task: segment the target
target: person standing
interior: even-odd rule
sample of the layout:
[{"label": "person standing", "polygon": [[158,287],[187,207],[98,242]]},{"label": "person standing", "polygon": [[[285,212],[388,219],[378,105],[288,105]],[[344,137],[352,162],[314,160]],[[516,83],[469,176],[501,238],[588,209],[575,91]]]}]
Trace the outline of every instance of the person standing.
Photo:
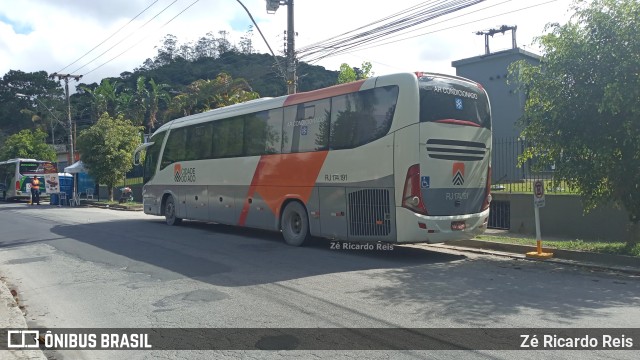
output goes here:
[{"label": "person standing", "polygon": [[31,206],[35,203],[40,206],[40,182],[37,176],[34,175],[34,176],[31,182],[31,187],[32,201]]}]

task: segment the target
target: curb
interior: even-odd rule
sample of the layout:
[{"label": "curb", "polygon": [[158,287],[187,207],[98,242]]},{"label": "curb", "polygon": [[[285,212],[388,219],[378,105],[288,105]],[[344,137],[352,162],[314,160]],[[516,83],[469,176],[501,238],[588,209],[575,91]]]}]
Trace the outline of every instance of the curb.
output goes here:
[{"label": "curb", "polygon": [[91,203],[86,203],[88,204],[83,204],[89,207],[100,208],[113,210],[126,211],[143,211],[143,206],[141,205],[138,207],[129,207],[117,204],[107,205]]},{"label": "curb", "polygon": [[[9,329],[28,329],[25,318],[19,307],[18,302],[2,279],[0,279],[0,328]],[[39,360],[48,360],[42,351],[43,350],[0,350],[0,358],[10,360],[34,359]],[[7,348],[6,339],[0,339],[0,348],[5,349]]]},{"label": "curb", "polygon": [[529,260],[534,261],[542,261],[583,266],[596,269],[611,270],[633,274],[640,275],[640,258],[629,256],[598,253],[545,248],[543,251],[553,253],[553,258],[543,260],[527,258],[525,254],[532,251],[537,251],[536,246],[509,244],[480,240],[459,240],[444,243],[442,246],[452,248],[462,251],[472,251]]}]

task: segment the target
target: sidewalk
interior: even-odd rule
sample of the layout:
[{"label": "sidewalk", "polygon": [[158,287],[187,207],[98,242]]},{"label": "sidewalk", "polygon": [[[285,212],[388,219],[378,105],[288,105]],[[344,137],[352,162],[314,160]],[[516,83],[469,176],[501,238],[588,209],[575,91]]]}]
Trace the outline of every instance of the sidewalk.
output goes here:
[{"label": "sidewalk", "polygon": [[[27,326],[25,318],[18,306],[18,302],[2,279],[0,282],[0,328],[5,329],[27,329]],[[29,359],[46,360],[46,358],[41,350],[0,350],[0,358],[4,360],[20,360]],[[0,339],[0,348],[5,349],[7,346],[7,339]]]},{"label": "sidewalk", "polygon": [[543,252],[548,252],[553,253],[553,257],[549,259],[541,260],[526,257],[526,253],[538,251],[535,246],[520,245],[473,239],[475,240],[465,240],[453,241],[442,244],[435,244],[430,246],[439,247],[461,251],[467,251],[528,260],[533,261],[541,261],[586,267],[594,269],[615,271],[627,273],[635,275],[640,275],[640,257],[568,250],[545,248],[543,243]]}]

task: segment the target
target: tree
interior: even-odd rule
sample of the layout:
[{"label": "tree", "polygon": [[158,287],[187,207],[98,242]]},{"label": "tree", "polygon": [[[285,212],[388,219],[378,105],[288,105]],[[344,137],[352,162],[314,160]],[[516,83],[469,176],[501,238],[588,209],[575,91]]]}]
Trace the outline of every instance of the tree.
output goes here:
[{"label": "tree", "polygon": [[162,101],[166,103],[170,103],[170,97],[168,91],[169,85],[165,84],[157,84],[154,79],[150,79],[149,82],[150,90],[146,92],[148,97],[146,103],[148,106],[149,116],[147,125],[147,129],[151,132],[155,129],[157,120],[157,116],[159,111],[159,102]]},{"label": "tree", "polygon": [[250,54],[254,51],[253,46],[252,40],[253,34],[253,25],[249,25],[249,27],[247,31],[244,36],[241,37],[240,46],[240,52],[243,54]]},{"label": "tree", "polygon": [[195,45],[194,50],[196,59],[207,58],[214,58],[218,55],[215,36],[212,32],[208,32],[207,34],[199,39]]},{"label": "tree", "polygon": [[5,160],[15,158],[31,158],[41,160],[56,161],[57,155],[53,148],[46,144],[46,140],[47,134],[43,131],[37,128],[35,131],[27,130],[23,130],[16,134],[9,136],[4,142],[0,148],[0,159]]},{"label": "tree", "polygon": [[95,125],[82,131],[77,139],[78,147],[82,161],[87,165],[89,174],[98,182],[107,186],[109,200],[113,201],[113,186],[133,167],[133,152],[140,143],[140,133],[145,129],[133,125],[130,120],[126,120],[120,115],[116,118],[112,118],[105,112]]},{"label": "tree", "polygon": [[366,61],[362,63],[362,68],[352,67],[345,63],[341,64],[340,69],[338,76],[337,84],[346,83],[368,78],[375,74],[371,71],[372,67],[371,63]]},{"label": "tree", "polygon": [[158,53],[154,61],[156,63],[160,66],[170,64],[176,56],[178,49],[178,40],[176,36],[170,34],[166,34],[164,38],[162,46],[158,48]]},{"label": "tree", "polygon": [[82,85],[81,89],[85,92],[92,95],[93,99],[93,107],[98,114],[102,114],[105,112],[112,116],[116,116],[116,111],[118,107],[118,94],[117,90],[120,84],[116,81],[112,82],[108,79],[103,79],[100,84],[100,85],[92,89],[91,87]]},{"label": "tree", "polygon": [[[58,105],[62,104],[64,99],[64,92],[58,82],[48,78],[48,74],[44,71],[30,73],[26,73],[18,70],[10,70],[0,80],[0,127],[9,134],[14,134],[21,130],[34,128],[34,113],[38,113],[45,115],[38,118],[47,117],[48,112],[42,105],[44,102],[54,112]],[[25,109],[31,109],[33,113],[24,112]],[[23,94],[28,97],[20,97],[15,94]]]},{"label": "tree", "polygon": [[229,75],[225,73],[220,73],[214,80],[198,80],[189,85],[185,92],[173,97],[169,105],[167,115],[170,119],[202,112],[217,108],[247,101],[259,98],[258,93],[254,92],[246,80],[239,78],[234,79]]},{"label": "tree", "polygon": [[528,144],[520,161],[534,160],[540,166],[556,165],[556,179],[566,181],[577,189],[584,200],[586,212],[598,205],[612,201],[626,209],[632,228],[632,242],[637,243],[640,239],[640,63],[640,3],[636,0],[595,0],[588,3],[577,0],[573,5],[575,14],[566,25],[549,24],[550,32],[536,39],[545,53],[539,65],[535,66],[521,61],[513,64],[510,69],[511,74],[516,76],[520,87],[527,95],[522,123],[524,129],[522,133]]}]

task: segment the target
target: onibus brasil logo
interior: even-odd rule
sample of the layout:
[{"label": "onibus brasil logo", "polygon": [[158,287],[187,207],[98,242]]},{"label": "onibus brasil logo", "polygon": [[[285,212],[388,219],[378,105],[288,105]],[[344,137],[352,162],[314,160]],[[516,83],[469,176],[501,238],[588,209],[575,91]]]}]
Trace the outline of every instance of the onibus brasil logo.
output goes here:
[{"label": "onibus brasil logo", "polygon": [[175,182],[196,182],[196,172],[194,167],[182,168],[181,164],[177,162],[174,166],[174,178]]}]

